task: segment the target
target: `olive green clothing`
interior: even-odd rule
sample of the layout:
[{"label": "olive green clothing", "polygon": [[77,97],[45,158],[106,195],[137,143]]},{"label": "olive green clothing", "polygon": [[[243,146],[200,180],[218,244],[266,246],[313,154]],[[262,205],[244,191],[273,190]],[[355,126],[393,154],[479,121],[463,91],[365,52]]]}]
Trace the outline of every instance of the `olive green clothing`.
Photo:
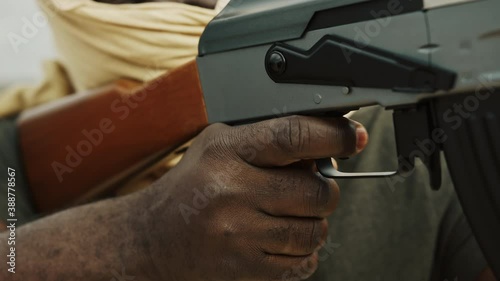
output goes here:
[{"label": "olive green clothing", "polygon": [[[425,167],[419,160],[415,172],[402,183],[392,185],[388,179],[346,179],[337,181],[340,187],[341,195],[338,208],[329,219],[329,234],[332,243],[337,244],[321,253],[322,260],[316,274],[310,280],[359,281],[363,280],[382,281],[422,281],[427,280],[438,281],[451,280],[465,281],[474,280],[487,265],[466,221],[454,190],[443,157],[443,183],[441,189],[437,191],[432,190],[429,184],[429,177]],[[397,157],[392,117],[392,112],[383,110],[378,107],[371,107],[358,112],[352,118],[364,124],[370,135],[369,145],[361,154],[347,161],[339,161],[340,169],[348,171],[385,171],[394,170],[397,166]]]}]

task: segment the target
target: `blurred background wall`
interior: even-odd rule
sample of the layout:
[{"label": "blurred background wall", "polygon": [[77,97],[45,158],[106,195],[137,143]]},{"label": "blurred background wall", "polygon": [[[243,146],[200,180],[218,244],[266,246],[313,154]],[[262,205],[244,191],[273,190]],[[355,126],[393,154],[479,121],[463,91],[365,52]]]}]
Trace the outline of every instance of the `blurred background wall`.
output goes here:
[{"label": "blurred background wall", "polygon": [[55,58],[56,54],[52,43],[50,27],[38,8],[35,0],[0,0],[0,88],[16,83],[32,83],[38,81],[42,76],[42,61],[45,60]]}]

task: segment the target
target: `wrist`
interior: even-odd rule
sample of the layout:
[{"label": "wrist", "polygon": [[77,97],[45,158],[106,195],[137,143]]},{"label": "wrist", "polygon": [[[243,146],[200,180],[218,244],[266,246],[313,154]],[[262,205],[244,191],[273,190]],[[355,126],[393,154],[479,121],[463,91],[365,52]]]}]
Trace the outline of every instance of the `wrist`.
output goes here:
[{"label": "wrist", "polygon": [[141,280],[152,281],[162,280],[157,272],[153,257],[151,254],[151,241],[149,233],[147,205],[145,202],[145,195],[141,192],[122,198],[117,198],[117,203],[122,211],[123,238],[117,245],[116,251],[123,265],[127,270],[127,276],[136,277]]},{"label": "wrist", "polygon": [[168,221],[168,207],[166,203],[161,201],[165,200],[164,187],[160,189],[159,186],[153,185],[128,197],[124,203],[124,206],[129,215],[126,223],[131,242],[137,250],[130,254],[130,259],[137,263],[138,270],[148,281],[169,280],[172,275],[171,269],[171,260],[163,254],[168,251],[169,239],[170,235],[168,232],[169,228],[165,226]]}]

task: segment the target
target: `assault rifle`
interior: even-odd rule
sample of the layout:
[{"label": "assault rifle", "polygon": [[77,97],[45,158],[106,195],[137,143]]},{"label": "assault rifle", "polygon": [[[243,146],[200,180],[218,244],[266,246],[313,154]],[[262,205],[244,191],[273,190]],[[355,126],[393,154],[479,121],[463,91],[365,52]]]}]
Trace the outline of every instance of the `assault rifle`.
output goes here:
[{"label": "assault rifle", "polygon": [[91,196],[141,170],[154,160],[193,137],[209,124],[217,122],[241,124],[275,117],[275,110],[286,109],[286,114],[318,115],[339,115],[365,106],[378,105],[393,110],[399,166],[395,171],[348,173],[337,171],[329,159],[317,160],[319,171],[326,177],[391,177],[395,179],[413,169],[417,157],[427,166],[432,188],[439,189],[441,182],[440,152],[444,151],[453,182],[469,222],[493,271],[500,277],[500,125],[498,113],[500,106],[500,16],[500,0],[449,0],[445,1],[403,0],[255,0],[249,1],[233,0],[207,27],[200,41],[197,60],[144,85],[128,81],[121,81],[88,94],[75,96],[26,112],[19,121],[21,145],[27,173],[36,205],[42,211],[54,210],[64,203]]}]

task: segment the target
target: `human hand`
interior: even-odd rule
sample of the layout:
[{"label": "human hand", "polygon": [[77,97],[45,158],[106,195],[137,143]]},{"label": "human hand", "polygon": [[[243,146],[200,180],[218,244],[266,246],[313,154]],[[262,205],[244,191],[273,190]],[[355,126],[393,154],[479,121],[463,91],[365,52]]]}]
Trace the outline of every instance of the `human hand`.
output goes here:
[{"label": "human hand", "polygon": [[[367,144],[366,130],[359,124],[344,118],[325,119],[293,116],[237,127],[218,124],[210,126],[197,138],[179,165],[168,173],[151,188],[145,192],[145,209],[148,254],[153,264],[157,280],[295,280],[308,278],[317,268],[319,247],[326,237],[328,228],[326,217],[335,210],[339,197],[339,188],[333,180],[323,178],[315,170],[313,159],[329,157],[345,157],[358,153]],[[307,270],[292,270],[300,267]]]}]

